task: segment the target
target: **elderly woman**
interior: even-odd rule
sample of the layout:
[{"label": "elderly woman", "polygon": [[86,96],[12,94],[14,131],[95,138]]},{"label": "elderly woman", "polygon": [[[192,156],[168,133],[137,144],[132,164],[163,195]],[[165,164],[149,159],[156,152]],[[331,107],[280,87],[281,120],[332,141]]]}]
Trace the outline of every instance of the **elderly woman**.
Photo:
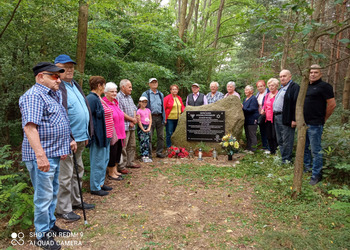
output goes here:
[{"label": "elderly woman", "polygon": [[184,110],[185,108],[183,103],[181,97],[177,95],[179,90],[179,86],[175,84],[170,86],[170,90],[171,94],[167,95],[164,99],[164,105],[166,117],[166,142],[167,148],[171,147],[171,137],[177,126],[178,121],[179,117]]},{"label": "elderly woman", "polygon": [[206,96],[208,103],[208,104],[215,103],[215,102],[224,98],[224,96],[222,92],[218,91],[219,85],[219,83],[214,81],[210,83],[210,88],[211,92],[206,95]]},{"label": "elderly woman", "polygon": [[87,98],[91,111],[94,129],[94,133],[91,139],[90,152],[90,186],[91,194],[95,195],[104,196],[110,194],[106,191],[112,190],[112,188],[104,185],[106,169],[109,161],[110,141],[113,135],[113,110],[102,100],[101,95],[104,91],[106,82],[104,78],[100,76],[91,76],[89,80],[91,91]]},{"label": "elderly woman", "polygon": [[112,82],[108,82],[106,85],[104,90],[105,96],[103,99],[108,106],[113,110],[113,119],[114,129],[118,139],[113,146],[111,143],[110,150],[110,156],[108,164],[108,179],[115,180],[119,181],[123,179],[121,175],[117,170],[117,166],[120,161],[122,150],[122,140],[126,138],[124,123],[124,114],[119,107],[119,104],[116,98],[117,94],[117,85]]},{"label": "elderly woman", "polygon": [[235,82],[231,81],[229,82],[228,82],[226,87],[227,89],[227,94],[225,94],[224,98],[226,98],[228,96],[232,95],[237,96],[240,100],[240,96],[235,90],[236,87]]},{"label": "elderly woman", "polygon": [[[256,83],[257,88],[258,92],[256,95],[257,100],[259,105],[259,113],[261,113],[261,110],[264,103],[265,98],[266,94],[270,91],[266,88],[266,84],[264,80],[258,80]],[[263,124],[259,124],[259,127],[261,136],[262,144],[262,148],[266,150],[269,148],[266,134],[265,129],[265,123],[261,123]]]},{"label": "elderly woman", "polygon": [[256,133],[257,129],[257,119],[259,115],[259,107],[258,102],[256,98],[253,94],[254,93],[254,89],[251,85],[247,85],[244,90],[246,97],[244,100],[242,105],[245,118],[245,122],[244,127],[247,140],[247,145],[246,149],[249,151],[256,151],[257,141]]},{"label": "elderly woman", "polygon": [[268,80],[267,84],[270,91],[265,97],[265,99],[264,104],[262,108],[261,113],[266,115],[265,125],[267,138],[271,154],[275,154],[278,145],[277,143],[276,134],[273,122],[273,105],[275,98],[276,95],[278,91],[279,82],[277,78],[272,78]]}]

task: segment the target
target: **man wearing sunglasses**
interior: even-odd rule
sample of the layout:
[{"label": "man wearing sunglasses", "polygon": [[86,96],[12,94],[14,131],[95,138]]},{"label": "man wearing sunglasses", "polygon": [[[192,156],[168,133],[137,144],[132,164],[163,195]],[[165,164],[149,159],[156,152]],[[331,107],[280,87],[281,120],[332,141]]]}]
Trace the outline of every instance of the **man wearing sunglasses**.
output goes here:
[{"label": "man wearing sunglasses", "polygon": [[45,249],[60,249],[61,247],[53,238],[54,234],[70,234],[69,230],[61,229],[55,225],[56,219],[54,215],[57,201],[57,196],[59,185],[58,178],[60,163],[60,159],[65,159],[71,150],[75,150],[75,143],[70,143],[70,130],[68,116],[62,104],[62,99],[59,87],[61,82],[60,77],[60,73],[64,73],[64,69],[55,66],[54,64],[46,62],[42,62],[34,66],[33,70],[36,82],[19,100],[19,105],[22,116],[22,125],[24,132],[24,137],[22,145],[22,158],[29,172],[34,190],[34,220],[36,240],[35,244]]},{"label": "man wearing sunglasses", "polygon": [[[93,132],[93,128],[90,108],[87,100],[80,85],[73,79],[74,75],[74,65],[76,64],[68,55],[62,54],[55,58],[55,65],[66,70],[60,75],[61,79],[60,89],[62,93],[62,104],[67,111],[70,123],[71,135],[77,144],[77,148],[75,155],[78,167],[78,172],[81,184],[84,171],[84,167],[82,159],[82,154],[86,145],[88,144],[89,139]],[[73,212],[73,209],[82,209],[80,193],[74,165],[73,154],[69,154],[66,159],[61,161],[60,165],[59,184],[59,188],[56,211],[57,216],[68,222],[72,222],[80,219],[81,217],[77,214]],[[92,209],[96,206],[84,202],[84,209]]]}]

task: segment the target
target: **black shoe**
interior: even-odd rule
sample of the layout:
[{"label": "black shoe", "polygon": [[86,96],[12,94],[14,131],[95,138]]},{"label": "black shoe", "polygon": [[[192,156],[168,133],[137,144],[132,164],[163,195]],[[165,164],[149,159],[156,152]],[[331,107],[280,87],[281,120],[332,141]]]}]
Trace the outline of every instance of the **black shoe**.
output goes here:
[{"label": "black shoe", "polygon": [[61,236],[68,237],[70,236],[71,232],[71,231],[66,229],[62,229],[57,226],[54,223],[54,225],[50,230],[50,231],[55,233],[57,237],[58,236],[61,237]]},{"label": "black shoe", "polygon": [[[90,204],[83,202],[84,206],[84,209],[89,210],[94,209],[95,207],[95,205],[94,204]],[[82,209],[82,204],[80,204],[78,205],[72,206],[73,211],[74,210],[78,209]]]},{"label": "black shoe", "polygon": [[105,196],[109,194],[110,193],[102,190],[98,190],[100,191],[92,191],[90,192],[91,194],[101,196]]},{"label": "black shoe", "polygon": [[108,179],[110,180],[114,180],[119,181],[123,180],[123,177],[121,176],[115,177],[117,178],[108,175]]},{"label": "black shoe", "polygon": [[157,158],[165,158],[166,156],[162,154],[157,154]]},{"label": "black shoe", "polygon": [[42,248],[43,249],[53,250],[57,250],[61,249],[61,245],[55,241],[53,237],[51,236],[47,236],[51,233],[46,233],[45,236],[38,240],[37,238],[35,241],[35,245]]},{"label": "black shoe", "polygon": [[70,221],[71,222],[79,220],[81,218],[80,216],[76,214],[72,211],[72,212],[64,214],[58,214],[57,212],[57,216],[60,218],[62,218],[66,220],[66,221]]},{"label": "black shoe", "polygon": [[308,183],[313,186],[317,184],[317,183],[321,181],[321,179],[319,178],[311,178],[310,182]]},{"label": "black shoe", "polygon": [[114,188],[104,185],[100,188],[104,191],[110,191]]}]

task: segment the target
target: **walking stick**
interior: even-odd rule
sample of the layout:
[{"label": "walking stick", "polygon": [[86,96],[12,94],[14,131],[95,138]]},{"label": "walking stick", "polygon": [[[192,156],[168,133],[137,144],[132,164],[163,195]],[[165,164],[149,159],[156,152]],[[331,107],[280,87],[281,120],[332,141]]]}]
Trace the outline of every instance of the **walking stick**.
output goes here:
[{"label": "walking stick", "polygon": [[75,170],[76,172],[77,178],[79,189],[81,201],[83,213],[84,219],[84,224],[87,225],[88,223],[86,217],[86,215],[84,205],[82,192],[80,184],[80,180],[78,172],[78,167],[75,154],[73,151],[73,157]]}]

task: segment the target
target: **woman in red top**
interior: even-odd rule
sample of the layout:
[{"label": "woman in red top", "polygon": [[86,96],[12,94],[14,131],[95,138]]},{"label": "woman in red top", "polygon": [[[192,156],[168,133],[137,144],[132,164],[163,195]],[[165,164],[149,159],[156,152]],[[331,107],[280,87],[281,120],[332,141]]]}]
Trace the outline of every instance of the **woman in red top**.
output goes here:
[{"label": "woman in red top", "polygon": [[171,147],[171,137],[176,128],[178,121],[179,118],[181,114],[184,110],[185,108],[183,103],[181,97],[177,95],[179,90],[179,86],[175,84],[170,86],[170,90],[171,94],[167,95],[164,99],[164,105],[166,117],[165,121],[166,125],[166,143],[168,148]]},{"label": "woman in red top", "polygon": [[276,153],[277,145],[278,147],[277,142],[275,130],[273,122],[273,105],[275,98],[276,95],[278,91],[277,89],[279,85],[279,81],[275,78],[272,78],[268,80],[267,84],[270,91],[270,92],[266,94],[263,106],[261,112],[261,114],[265,114],[266,115],[265,126],[265,131],[266,133],[271,154],[275,154]]}]

